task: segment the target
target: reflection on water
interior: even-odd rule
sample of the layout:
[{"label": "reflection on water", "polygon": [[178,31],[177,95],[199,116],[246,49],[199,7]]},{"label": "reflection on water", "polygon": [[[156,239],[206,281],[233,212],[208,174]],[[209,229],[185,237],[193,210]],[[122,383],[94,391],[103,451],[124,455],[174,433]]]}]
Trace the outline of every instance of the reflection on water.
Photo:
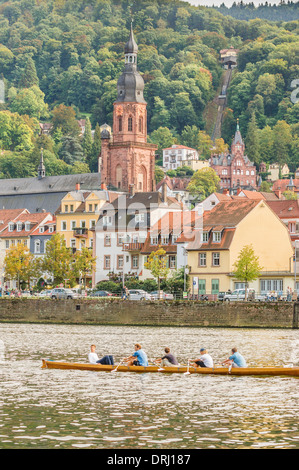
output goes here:
[{"label": "reflection on water", "polygon": [[298,379],[285,377],[226,377],[214,376],[111,373],[41,369],[41,358],[67,361],[86,362],[90,344],[96,343],[98,355],[112,353],[117,361],[132,352],[134,343],[140,342],[151,358],[159,355],[165,346],[170,346],[183,364],[190,357],[198,356],[200,347],[207,347],[217,364],[227,357],[232,346],[237,346],[244,355],[250,365],[281,365],[289,362],[298,363],[299,354],[298,330],[270,330],[130,327],[0,324],[1,359],[0,368],[0,448],[136,448],[168,449],[201,448],[299,448],[298,411]]}]

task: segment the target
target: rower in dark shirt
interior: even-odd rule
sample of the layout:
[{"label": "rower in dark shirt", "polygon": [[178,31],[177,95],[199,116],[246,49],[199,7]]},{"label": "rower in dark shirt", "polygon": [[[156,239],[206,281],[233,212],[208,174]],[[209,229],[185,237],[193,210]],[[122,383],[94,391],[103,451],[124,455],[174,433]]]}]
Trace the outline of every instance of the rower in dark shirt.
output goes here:
[{"label": "rower in dark shirt", "polygon": [[165,354],[163,357],[156,359],[156,362],[162,365],[163,366],[168,366],[179,365],[179,364],[175,356],[171,353],[170,352],[170,348],[168,347],[167,346],[164,350]]}]

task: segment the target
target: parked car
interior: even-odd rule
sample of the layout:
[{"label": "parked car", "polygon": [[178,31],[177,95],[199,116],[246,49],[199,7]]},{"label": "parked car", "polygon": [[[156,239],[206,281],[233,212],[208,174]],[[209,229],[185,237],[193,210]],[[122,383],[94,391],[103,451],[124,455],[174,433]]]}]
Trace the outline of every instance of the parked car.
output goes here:
[{"label": "parked car", "polygon": [[129,300],[152,300],[151,294],[150,294],[143,290],[139,290],[131,289],[133,290],[129,290]]},{"label": "parked car", "polygon": [[95,297],[101,297],[112,296],[113,294],[107,291],[101,290],[93,292],[90,295],[90,296]]},{"label": "parked car", "polygon": [[52,290],[51,294],[51,298],[54,299],[77,299],[81,297],[81,295],[71,289],[63,288],[56,288]]},{"label": "parked car", "polygon": [[[245,289],[237,289],[230,293],[226,292],[223,298],[224,301],[244,301],[245,299]],[[261,294],[256,294],[255,290],[251,288],[250,288],[248,289],[247,290],[247,300],[250,301],[263,301],[267,300],[265,295]]]},{"label": "parked car", "polygon": [[219,292],[217,296],[217,298],[219,301],[223,301],[225,296],[227,293],[228,292]]},{"label": "parked car", "polygon": [[[164,300],[173,300],[174,298],[173,294],[162,292],[164,291],[160,291],[160,298]],[[158,300],[159,296],[159,295],[158,291],[154,291],[150,293],[152,300]]]},{"label": "parked car", "polygon": [[26,290],[25,291],[21,291],[21,296],[24,297],[30,297],[32,295],[30,291]]},{"label": "parked car", "polygon": [[52,292],[52,290],[44,290],[42,291],[37,294],[39,298],[40,297],[50,297]]}]

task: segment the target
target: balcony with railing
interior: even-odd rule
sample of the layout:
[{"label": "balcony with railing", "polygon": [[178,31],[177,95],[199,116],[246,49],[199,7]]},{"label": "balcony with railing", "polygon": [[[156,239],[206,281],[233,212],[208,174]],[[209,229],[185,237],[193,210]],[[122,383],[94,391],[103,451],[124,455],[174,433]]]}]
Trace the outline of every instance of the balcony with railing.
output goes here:
[{"label": "balcony with railing", "polygon": [[129,243],[123,243],[122,251],[135,252],[140,252],[143,247],[144,243],[138,242],[133,242]]},{"label": "balcony with railing", "polygon": [[88,238],[88,228],[84,227],[73,228],[73,236],[75,237],[84,238]]}]

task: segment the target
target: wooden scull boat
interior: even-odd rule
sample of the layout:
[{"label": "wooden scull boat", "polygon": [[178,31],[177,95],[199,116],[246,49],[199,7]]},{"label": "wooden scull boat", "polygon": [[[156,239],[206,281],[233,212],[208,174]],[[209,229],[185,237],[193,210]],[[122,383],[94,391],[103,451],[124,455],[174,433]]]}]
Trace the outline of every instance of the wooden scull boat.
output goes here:
[{"label": "wooden scull boat", "polygon": [[188,372],[192,374],[232,375],[237,376],[248,376],[252,375],[259,376],[292,376],[299,377],[299,367],[285,366],[287,367],[256,367],[236,368],[232,368],[217,366],[213,368],[189,367],[185,365],[182,366],[162,367],[152,365],[145,367],[143,366],[109,365],[60,362],[46,360],[42,359],[42,368],[55,369],[80,370],[102,372],[102,371],[111,372],[117,368],[118,372],[156,373],[184,373]]}]

